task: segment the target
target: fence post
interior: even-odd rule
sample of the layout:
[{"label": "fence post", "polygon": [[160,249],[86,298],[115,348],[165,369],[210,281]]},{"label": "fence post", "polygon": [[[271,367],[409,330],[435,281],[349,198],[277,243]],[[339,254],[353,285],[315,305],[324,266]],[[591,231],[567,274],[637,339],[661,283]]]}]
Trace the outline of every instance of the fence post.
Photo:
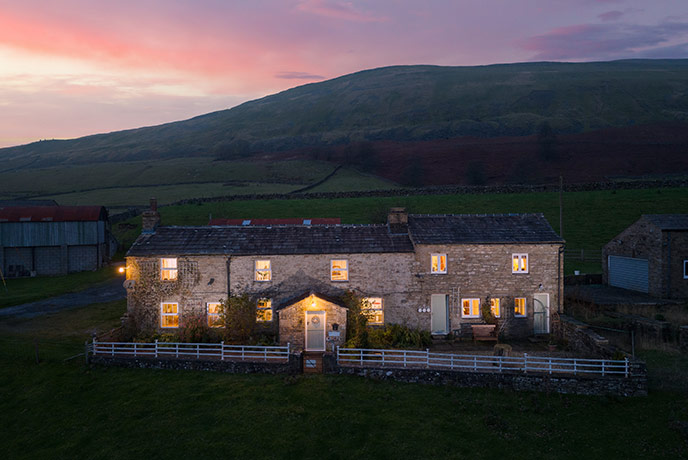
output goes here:
[{"label": "fence post", "polygon": [[363,364],[363,350],[361,349],[359,349],[359,353],[360,365],[362,368]]},{"label": "fence post", "polygon": [[156,339],[155,342],[155,358],[158,358],[158,339]]},{"label": "fence post", "polygon": [[221,341],[220,345],[221,345],[220,355],[221,359],[221,361],[224,361],[224,341]]},{"label": "fence post", "polygon": [[478,371],[477,370],[477,356],[475,355],[473,356],[474,366],[474,372]]},{"label": "fence post", "polygon": [[263,348],[264,352],[264,361],[267,362],[267,347],[265,347]]},{"label": "fence post", "polygon": [[575,357],[573,361],[574,367],[574,375],[578,374],[577,373],[577,360]]},{"label": "fence post", "polygon": [[606,375],[605,374],[605,366],[606,360],[602,360],[601,366],[602,372],[602,376]]},{"label": "fence post", "polygon": [[175,358],[178,358],[179,356],[179,343],[177,343],[179,342],[175,343]]},{"label": "fence post", "polygon": [[[340,365],[340,348],[338,344],[336,347],[336,348],[337,365]],[[289,345],[288,343],[287,349],[289,349]]]},{"label": "fence post", "polygon": [[426,366],[428,369],[430,365],[429,348],[426,348]]},{"label": "fence post", "polygon": [[454,355],[452,354],[450,354],[450,369],[453,370],[454,368],[454,364],[453,359]]},{"label": "fence post", "polygon": [[96,342],[97,340],[95,336],[93,338],[92,336],[92,341],[93,353],[95,356],[96,352]]},{"label": "fence post", "polygon": [[407,352],[405,349],[403,352],[403,359],[404,367],[407,367]]},{"label": "fence post", "polygon": [[627,357],[625,359],[625,377],[628,378],[629,374],[629,361]]},{"label": "fence post", "polygon": [[86,365],[90,364],[89,363],[89,344],[87,339],[85,342],[85,357]]},{"label": "fence post", "polygon": [[134,342],[134,356],[136,359],[137,355],[137,344],[138,343]]},{"label": "fence post", "polygon": [[524,353],[524,370],[523,368],[524,373],[527,373],[528,365],[527,367],[527,362],[528,354],[526,353]]},{"label": "fence post", "polygon": [[549,374],[552,374],[552,358],[550,357],[548,357],[548,364]]},{"label": "fence post", "polygon": [[111,345],[111,356],[114,357],[114,342],[112,342]]},{"label": "fence post", "polygon": [[503,358],[502,356],[498,356],[499,360],[499,371],[501,374],[502,370],[502,362],[503,362],[502,358]]},{"label": "fence post", "polygon": [[382,350],[382,367],[384,367],[385,363],[385,350]]}]

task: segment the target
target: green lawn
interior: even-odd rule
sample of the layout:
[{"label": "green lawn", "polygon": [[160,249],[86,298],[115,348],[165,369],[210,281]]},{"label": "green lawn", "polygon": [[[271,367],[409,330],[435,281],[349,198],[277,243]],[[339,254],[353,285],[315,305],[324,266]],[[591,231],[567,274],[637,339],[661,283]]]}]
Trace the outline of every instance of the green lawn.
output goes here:
[{"label": "green lawn", "polygon": [[66,293],[79,291],[90,287],[95,283],[107,280],[117,275],[114,267],[105,267],[96,271],[87,271],[61,276],[28,278],[12,279],[5,280],[5,284],[0,284],[0,308],[26,303]]},{"label": "green lawn", "polygon": [[[0,421],[0,458],[19,459],[93,458],[97,459],[202,458],[490,458],[687,458],[688,432],[682,431],[688,421],[688,392],[651,390],[649,397],[628,399],[503,391],[380,382],[355,377],[235,375],[207,372],[85,367],[82,356],[64,361],[82,351],[84,341],[92,331],[103,332],[115,326],[125,307],[123,301],[73,310],[30,321],[0,322]],[[38,341],[40,364],[35,364],[35,337]],[[665,358],[654,359],[661,365]]]}]

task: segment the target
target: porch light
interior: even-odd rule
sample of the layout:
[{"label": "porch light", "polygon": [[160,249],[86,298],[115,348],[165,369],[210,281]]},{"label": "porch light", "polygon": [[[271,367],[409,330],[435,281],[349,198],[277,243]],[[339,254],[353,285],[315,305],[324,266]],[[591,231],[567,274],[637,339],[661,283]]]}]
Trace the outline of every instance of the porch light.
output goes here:
[{"label": "porch light", "polygon": [[316,300],[314,296],[312,296],[312,298],[311,307],[314,308],[316,307]]}]

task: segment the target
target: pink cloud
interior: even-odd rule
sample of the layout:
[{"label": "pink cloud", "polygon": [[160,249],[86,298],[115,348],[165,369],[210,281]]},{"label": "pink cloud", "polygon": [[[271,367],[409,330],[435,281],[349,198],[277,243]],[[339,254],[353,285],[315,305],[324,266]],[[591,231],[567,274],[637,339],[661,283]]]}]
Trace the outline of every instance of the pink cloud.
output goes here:
[{"label": "pink cloud", "polygon": [[387,19],[375,17],[374,15],[357,10],[351,2],[338,2],[323,0],[301,0],[297,7],[301,11],[330,18],[358,22],[381,22]]}]

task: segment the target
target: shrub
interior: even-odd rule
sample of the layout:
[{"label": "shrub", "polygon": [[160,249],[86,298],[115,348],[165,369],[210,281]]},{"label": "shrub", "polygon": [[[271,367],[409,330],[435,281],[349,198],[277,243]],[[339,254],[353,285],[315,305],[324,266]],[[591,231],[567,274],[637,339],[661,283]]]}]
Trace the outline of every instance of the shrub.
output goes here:
[{"label": "shrub", "polygon": [[429,347],[432,342],[431,333],[428,331],[413,329],[403,325],[395,324],[390,324],[380,328],[373,329],[368,332],[368,348],[411,348],[416,349]]},{"label": "shrub", "polygon": [[221,302],[220,309],[220,317],[221,323],[224,327],[224,339],[229,342],[238,343],[248,343],[252,338],[256,324],[256,304],[245,294],[238,296],[231,296]]},{"label": "shrub", "polygon": [[205,343],[217,341],[217,334],[208,325],[206,315],[196,314],[191,316],[185,317],[177,332],[177,335],[180,342],[195,343]]},{"label": "shrub", "polygon": [[351,291],[347,291],[340,299],[343,304],[348,308],[347,315],[347,328],[346,347],[355,348],[368,348],[368,334],[367,325],[368,319],[364,312],[364,300]]}]

